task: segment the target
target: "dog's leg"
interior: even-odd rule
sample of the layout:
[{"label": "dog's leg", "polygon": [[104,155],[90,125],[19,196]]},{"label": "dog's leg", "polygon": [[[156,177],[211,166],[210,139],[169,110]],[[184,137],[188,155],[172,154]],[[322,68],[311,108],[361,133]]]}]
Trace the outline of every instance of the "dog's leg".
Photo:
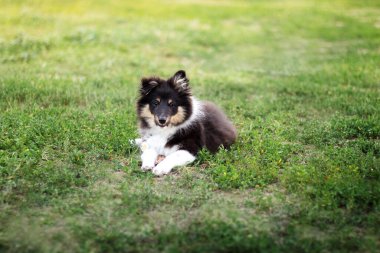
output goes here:
[{"label": "dog's leg", "polygon": [[179,150],[169,155],[155,167],[152,170],[155,175],[160,176],[169,173],[174,167],[178,166],[182,166],[190,163],[194,161],[195,160],[195,156],[185,150]]},{"label": "dog's leg", "polygon": [[155,149],[149,148],[145,150],[144,150],[141,156],[142,162],[142,164],[141,169],[145,171],[147,170],[151,170],[154,167],[156,159],[157,159],[158,154]]}]

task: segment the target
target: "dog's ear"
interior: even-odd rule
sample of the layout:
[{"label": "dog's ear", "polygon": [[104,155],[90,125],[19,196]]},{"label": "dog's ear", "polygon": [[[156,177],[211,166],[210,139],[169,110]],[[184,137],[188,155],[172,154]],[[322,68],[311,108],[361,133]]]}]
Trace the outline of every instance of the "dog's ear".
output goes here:
[{"label": "dog's ear", "polygon": [[141,95],[148,95],[152,89],[158,86],[159,84],[158,80],[157,80],[154,78],[142,78],[141,81],[141,86],[140,91]]},{"label": "dog's ear", "polygon": [[186,74],[184,70],[180,70],[176,72],[172,78],[173,82],[173,83],[179,90],[184,91],[188,89],[189,87],[189,81],[186,76]]}]

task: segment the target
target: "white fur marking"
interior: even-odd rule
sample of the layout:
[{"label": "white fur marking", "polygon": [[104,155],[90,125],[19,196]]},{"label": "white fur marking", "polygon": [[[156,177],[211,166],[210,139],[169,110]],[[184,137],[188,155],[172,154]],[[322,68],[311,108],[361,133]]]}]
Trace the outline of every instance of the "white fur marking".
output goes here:
[{"label": "white fur marking", "polygon": [[149,148],[144,151],[143,152],[141,156],[142,162],[142,164],[141,169],[145,171],[148,170],[152,169],[154,167],[156,159],[158,155],[155,149]]},{"label": "white fur marking", "polygon": [[185,150],[179,150],[172,153],[169,155],[161,162],[155,167],[154,167],[152,171],[155,175],[160,176],[169,173],[174,167],[181,166],[188,164],[194,161],[196,157],[192,155],[192,154]]},{"label": "white fur marking", "polygon": [[189,127],[194,121],[204,117],[203,107],[202,103],[195,98],[193,97],[191,97],[192,103],[192,114],[188,120],[187,120],[182,124],[177,127],[177,130]]}]

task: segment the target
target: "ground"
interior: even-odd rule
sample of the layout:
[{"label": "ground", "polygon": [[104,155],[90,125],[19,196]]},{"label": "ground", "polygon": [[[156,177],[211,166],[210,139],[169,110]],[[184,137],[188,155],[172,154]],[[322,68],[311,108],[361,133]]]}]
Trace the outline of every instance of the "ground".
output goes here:
[{"label": "ground", "polygon": [[[60,1],[56,0],[20,1],[1,0],[0,16],[0,252],[334,252],[377,252],[380,245],[380,1],[308,1],[212,1],[183,0],[171,1]],[[221,150],[215,156],[203,151],[192,165],[177,169],[168,176],[158,178],[139,169],[139,151],[128,142],[137,136],[135,106],[140,78],[149,75],[169,76],[180,69],[186,70],[195,96],[218,103],[238,128],[239,138],[230,150]]]}]

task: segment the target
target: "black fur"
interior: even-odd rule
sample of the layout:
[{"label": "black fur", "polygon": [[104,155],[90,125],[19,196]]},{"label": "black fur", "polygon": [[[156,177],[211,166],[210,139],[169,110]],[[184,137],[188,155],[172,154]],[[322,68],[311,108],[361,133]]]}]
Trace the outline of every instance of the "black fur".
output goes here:
[{"label": "black fur", "polygon": [[229,148],[236,138],[236,129],[220,109],[210,102],[203,102],[204,114],[205,116],[195,121],[187,128],[181,129],[174,134],[172,138],[170,138],[167,144],[168,147],[179,145],[181,150],[182,149],[186,150],[193,154],[197,154],[199,150],[205,147],[211,152],[214,153],[218,151],[219,147]]}]

